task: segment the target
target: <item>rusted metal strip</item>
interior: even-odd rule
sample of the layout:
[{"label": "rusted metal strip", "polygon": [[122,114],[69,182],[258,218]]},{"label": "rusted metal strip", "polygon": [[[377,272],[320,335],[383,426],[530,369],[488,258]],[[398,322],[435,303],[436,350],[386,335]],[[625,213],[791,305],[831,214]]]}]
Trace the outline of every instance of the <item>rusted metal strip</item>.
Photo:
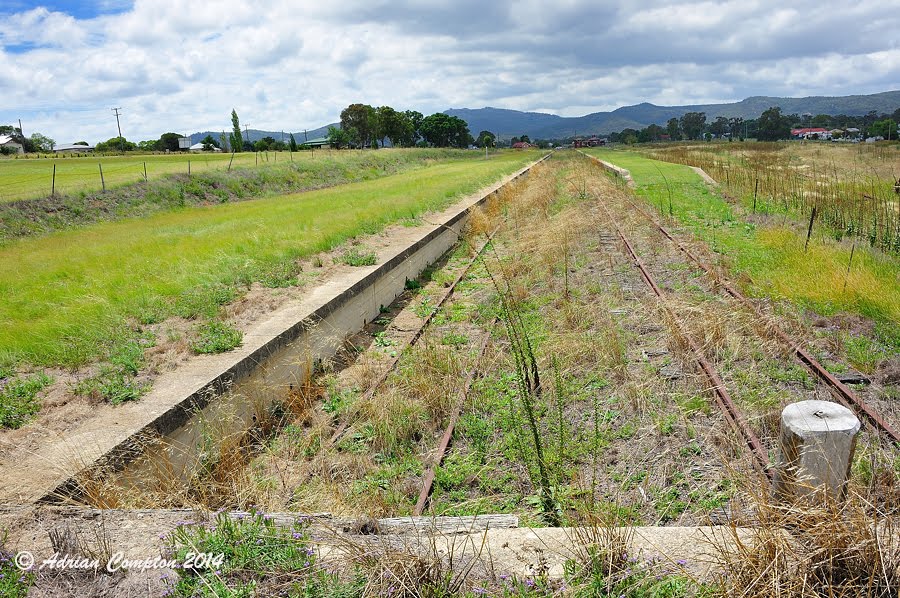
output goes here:
[{"label": "rusted metal strip", "polygon": [[423,485],[416,504],[413,510],[413,517],[422,515],[427,505],[432,489],[437,470],[441,464],[451,441],[455,427],[460,415],[461,411],[478,371],[478,366],[485,353],[492,331],[499,319],[495,318],[487,331],[483,336],[478,355],[466,378],[465,383],[454,406],[446,429],[436,450],[435,455],[423,478]]},{"label": "rusted metal strip", "polygon": [[678,240],[658,221],[638,204],[628,198],[629,203],[648,220],[698,267],[709,275],[714,276],[725,291],[747,307],[774,332],[781,342],[789,347],[799,361],[829,386],[835,397],[844,405],[861,413],[870,424],[885,434],[896,443],[900,443],[900,434],[889,424],[870,406],[848,387],[834,376],[798,342],[792,338],[728,281],[716,273]]},{"label": "rusted metal strip", "polygon": [[712,384],[712,389],[718,405],[729,421],[739,434],[743,436],[758,468],[772,481],[773,475],[769,462],[768,454],[740,411],[735,404],[720,377],[712,364],[707,360],[699,346],[684,330],[674,313],[665,303],[665,294],[656,283],[641,259],[637,255],[628,239],[615,222],[611,214],[604,204],[600,202],[601,206],[640,272],[644,280],[660,300],[660,304],[669,314],[677,331],[687,342],[700,366]]},{"label": "rusted metal strip", "polygon": [[[416,344],[432,321],[434,317],[454,292],[457,286],[468,273],[473,265],[478,261],[498,230],[499,226],[490,233],[485,241],[477,250],[475,254],[458,275],[436,305],[424,319],[413,336],[397,349],[396,355],[392,358],[387,367],[361,397],[359,401],[365,401],[371,399],[392,373],[403,355],[409,348]],[[328,441],[322,447],[332,446],[346,431],[350,423],[349,419],[344,419]]]}]

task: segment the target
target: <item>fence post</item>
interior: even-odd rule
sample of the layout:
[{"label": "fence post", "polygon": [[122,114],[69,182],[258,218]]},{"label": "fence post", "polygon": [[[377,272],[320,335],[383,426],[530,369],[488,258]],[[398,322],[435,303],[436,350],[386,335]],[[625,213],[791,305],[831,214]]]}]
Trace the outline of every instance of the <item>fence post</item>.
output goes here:
[{"label": "fence post", "polygon": [[230,172],[232,164],[234,158],[235,152],[233,151],[231,155],[231,156],[227,170],[229,172]]},{"label": "fence post", "polygon": [[189,159],[187,162],[188,170],[188,175],[190,179],[191,173],[191,162]]},{"label": "fence post", "polygon": [[51,197],[55,196],[55,187],[56,169],[56,165],[54,162],[53,167],[52,176]]},{"label": "fence post", "polygon": [[146,162],[143,162],[143,166],[145,182],[147,182],[148,179],[146,166]]},{"label": "fence post", "polygon": [[839,501],[844,498],[857,437],[862,424],[851,410],[837,403],[819,400],[807,400],[788,405],[782,412],[780,436],[780,458],[775,472],[774,487],[777,498],[790,503],[798,500]]},{"label": "fence post", "polygon": [[102,163],[98,163],[100,174],[102,189],[103,193],[104,192],[106,191],[105,186],[105,181],[102,169]]}]

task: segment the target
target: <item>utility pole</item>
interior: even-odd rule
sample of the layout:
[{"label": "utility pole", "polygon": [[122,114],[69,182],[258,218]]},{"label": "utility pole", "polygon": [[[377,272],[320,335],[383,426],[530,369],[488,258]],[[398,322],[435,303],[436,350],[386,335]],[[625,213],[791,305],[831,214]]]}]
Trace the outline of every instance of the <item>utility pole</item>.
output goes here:
[{"label": "utility pole", "polygon": [[248,129],[249,125],[247,124],[245,124],[245,131],[247,139],[246,139],[249,144],[249,131]]},{"label": "utility pole", "polygon": [[24,133],[22,129],[22,126],[21,119],[18,119],[19,127],[19,132],[23,139],[25,138]]},{"label": "utility pole", "polygon": [[124,146],[124,139],[122,136],[120,122],[119,118],[120,114],[119,111],[122,108],[114,108],[110,110],[113,110],[116,117],[118,132],[120,140],[120,144],[123,155],[125,151]]},{"label": "utility pole", "polygon": [[304,128],[304,140],[305,142],[308,141],[307,132],[306,128],[305,130]]}]

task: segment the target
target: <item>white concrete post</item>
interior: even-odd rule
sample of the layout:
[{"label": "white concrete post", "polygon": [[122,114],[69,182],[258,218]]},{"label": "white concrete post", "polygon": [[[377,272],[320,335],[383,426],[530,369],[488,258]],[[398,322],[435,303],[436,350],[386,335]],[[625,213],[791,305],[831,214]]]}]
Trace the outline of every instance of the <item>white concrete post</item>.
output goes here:
[{"label": "white concrete post", "polygon": [[844,498],[857,436],[861,426],[860,422],[852,411],[837,403],[818,400],[808,400],[789,405],[782,411],[780,438],[780,459],[775,474],[775,495],[789,503],[800,499],[819,502]]}]

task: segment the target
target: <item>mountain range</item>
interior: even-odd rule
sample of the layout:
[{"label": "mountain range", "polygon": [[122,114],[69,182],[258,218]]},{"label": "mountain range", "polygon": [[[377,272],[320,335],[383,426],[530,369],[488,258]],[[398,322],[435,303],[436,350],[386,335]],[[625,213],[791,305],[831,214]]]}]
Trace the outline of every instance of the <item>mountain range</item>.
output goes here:
[{"label": "mountain range", "polygon": [[[706,112],[707,123],[719,116],[728,117],[757,118],[770,107],[779,106],[784,114],[819,114],[860,116],[872,111],[891,114],[900,107],[900,89],[874,94],[830,97],[820,96],[793,98],[755,96],[733,103],[663,106],[646,103],[623,107],[607,112],[597,112],[578,117],[563,117],[551,114],[486,107],[477,109],[462,108],[444,110],[446,114],[458,117],[466,121],[473,136],[484,130],[491,131],[503,139],[526,134],[533,139],[557,139],[580,135],[602,135],[628,128],[641,129],[651,124],[665,125],[670,118],[679,118],[688,112]],[[298,144],[305,140],[325,136],[329,126],[338,126],[337,122],[313,130],[294,132]],[[282,132],[249,129],[249,139],[253,141],[269,136],[280,140]],[[221,132],[206,131],[191,134],[192,143],[196,143],[210,133],[217,140]],[[284,132],[286,141],[290,133]]]}]

